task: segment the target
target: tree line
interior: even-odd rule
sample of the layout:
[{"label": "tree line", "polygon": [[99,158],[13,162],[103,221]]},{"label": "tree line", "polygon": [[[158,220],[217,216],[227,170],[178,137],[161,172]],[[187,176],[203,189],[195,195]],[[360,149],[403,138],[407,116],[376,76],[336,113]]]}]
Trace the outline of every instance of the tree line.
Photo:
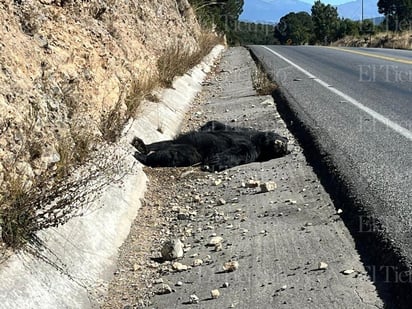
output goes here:
[{"label": "tree line", "polygon": [[207,1],[203,0],[189,0],[189,1],[203,27],[209,28],[213,27],[216,32],[226,34],[227,38],[229,44],[235,44],[236,42],[234,30],[241,14],[243,10],[244,0],[217,0],[215,1],[211,0]]},{"label": "tree line", "polygon": [[282,17],[277,25],[266,25],[249,23],[241,24],[240,22],[235,32],[237,40],[243,44],[288,44],[292,45],[313,44],[322,44],[326,45],[346,36],[368,36],[383,31],[399,31],[412,30],[412,0],[379,0],[377,3],[379,13],[383,14],[385,18],[381,24],[377,25],[370,18],[362,21],[356,21],[346,18],[339,17],[337,8],[329,4],[325,4],[317,0],[311,8],[311,13],[303,12],[292,12]]},{"label": "tree line", "polygon": [[329,4],[324,4],[319,0],[315,1],[310,14],[306,12],[292,12],[282,17],[277,25],[260,23],[240,22],[239,17],[243,10],[244,0],[219,0],[215,1],[195,0],[189,0],[203,25],[215,28],[217,32],[225,33],[229,44],[289,44],[293,45],[310,44],[328,44],[346,36],[364,36],[373,34],[384,30],[397,31],[412,30],[412,0],[379,0],[377,4],[379,12],[385,16],[385,20],[379,25],[375,25],[373,21],[369,19],[358,21],[339,17],[337,8]]}]

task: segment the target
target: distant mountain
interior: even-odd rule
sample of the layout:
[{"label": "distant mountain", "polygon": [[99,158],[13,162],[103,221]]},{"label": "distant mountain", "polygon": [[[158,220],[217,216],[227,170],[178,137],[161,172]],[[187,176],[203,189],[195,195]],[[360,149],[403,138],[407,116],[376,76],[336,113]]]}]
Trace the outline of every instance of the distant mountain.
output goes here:
[{"label": "distant mountain", "polygon": [[[266,22],[278,22],[281,17],[291,12],[297,12],[304,11],[310,14],[312,5],[298,0],[245,0],[242,14],[239,19],[243,21]],[[339,15],[340,17],[349,18],[355,20],[360,20],[361,16],[362,0],[356,0],[337,6]],[[364,0],[364,18],[380,17],[377,6],[377,0]]]},{"label": "distant mountain", "polygon": [[[352,19],[353,20],[361,20],[362,4],[362,0],[355,0],[357,1],[352,1],[338,6],[338,10],[339,16]],[[374,18],[382,15],[378,13],[377,0],[363,0],[364,4],[363,3],[364,13],[364,18]]]},{"label": "distant mountain", "polygon": [[297,0],[246,0],[243,8],[243,12],[241,16],[240,15],[240,20],[246,21],[263,22],[278,22],[280,19],[282,17],[290,12],[296,12],[303,11],[310,12],[311,8],[311,5],[301,1]]}]

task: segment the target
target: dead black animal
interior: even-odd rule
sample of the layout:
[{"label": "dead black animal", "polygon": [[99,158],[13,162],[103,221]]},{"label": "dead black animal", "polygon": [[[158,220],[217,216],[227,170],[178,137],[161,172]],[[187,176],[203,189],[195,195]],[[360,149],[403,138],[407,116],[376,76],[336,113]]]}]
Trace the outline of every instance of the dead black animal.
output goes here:
[{"label": "dead black animal", "polygon": [[211,171],[219,171],[236,166],[253,162],[260,162],[265,161],[283,156],[288,153],[287,147],[288,139],[273,132],[264,132],[246,128],[231,127],[217,121],[209,121],[197,131],[191,131],[187,133],[179,135],[173,140],[158,142],[146,145],[140,138],[135,137],[131,144],[138,150],[134,155],[136,159],[145,165],[153,167],[180,167],[201,164],[204,169]]}]

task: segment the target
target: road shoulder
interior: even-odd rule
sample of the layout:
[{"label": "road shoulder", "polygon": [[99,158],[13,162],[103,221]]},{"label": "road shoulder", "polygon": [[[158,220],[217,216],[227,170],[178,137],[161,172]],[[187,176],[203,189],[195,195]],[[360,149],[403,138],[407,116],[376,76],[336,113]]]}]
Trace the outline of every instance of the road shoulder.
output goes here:
[{"label": "road shoulder", "polygon": [[[207,82],[193,109],[188,114],[184,130],[196,128],[208,120],[214,119],[230,124],[274,131],[289,138],[292,151],[288,156],[266,162],[243,165],[218,174],[208,174],[192,168],[176,169],[146,169],[151,180],[141,215],[137,218],[127,241],[122,248],[120,262],[104,308],[132,308],[148,306],[152,308],[186,308],[188,303],[199,301],[198,308],[383,308],[383,302],[355,247],[355,243],[340,217],[342,212],[335,207],[303,155],[303,151],[285,126],[270,96],[257,96],[252,88],[251,73],[256,67],[245,48],[231,48],[224,55],[215,75]],[[179,238],[185,246],[184,258],[171,262],[162,262],[156,259],[165,240]],[[270,192],[262,192],[259,184],[270,184]]]}]

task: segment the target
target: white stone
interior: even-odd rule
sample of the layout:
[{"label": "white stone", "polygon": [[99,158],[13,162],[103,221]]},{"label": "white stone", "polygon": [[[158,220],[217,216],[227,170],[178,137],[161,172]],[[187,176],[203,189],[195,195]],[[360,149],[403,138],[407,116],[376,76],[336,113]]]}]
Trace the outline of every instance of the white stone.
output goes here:
[{"label": "white stone", "polygon": [[163,259],[166,260],[172,260],[180,258],[184,256],[183,246],[182,242],[178,239],[173,239],[168,241],[162,246],[161,253]]}]

